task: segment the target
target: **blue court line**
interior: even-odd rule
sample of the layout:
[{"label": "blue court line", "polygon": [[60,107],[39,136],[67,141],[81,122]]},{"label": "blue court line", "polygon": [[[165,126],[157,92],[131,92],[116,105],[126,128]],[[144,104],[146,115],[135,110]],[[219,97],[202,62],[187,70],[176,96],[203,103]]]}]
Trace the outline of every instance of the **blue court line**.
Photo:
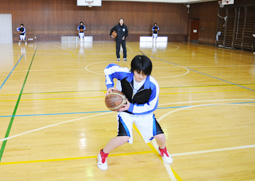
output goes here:
[{"label": "blue court line", "polygon": [[[250,90],[254,92],[255,92],[255,90],[253,89],[247,88],[249,87],[242,86],[238,84],[228,81],[225,80],[214,76],[212,76],[208,74],[203,73],[189,68],[185,67],[186,68],[194,72],[199,73],[203,75],[205,75],[218,80],[234,85],[242,88]],[[184,66],[179,65],[165,60],[155,57],[151,56],[152,58],[157,59],[164,62],[180,67],[184,67]]]},{"label": "blue court line", "polygon": [[18,61],[9,74],[4,81],[0,87],[0,91],[4,85],[14,70],[20,61],[23,57],[23,54]]},{"label": "blue court line", "polygon": [[202,74],[210,77],[218,80],[223,81],[230,84],[235,85],[242,88],[250,90],[254,92],[255,92],[255,90],[253,89],[247,88],[249,87],[242,86],[238,84],[231,82],[228,81],[217,77],[206,74],[192,69],[188,68],[190,70],[194,72]]},{"label": "blue court line", "polygon": [[[111,112],[113,111],[91,111],[87,112],[72,112],[60,113],[56,113],[40,114],[35,114],[19,115],[12,115],[0,116],[0,118],[19,117],[24,117],[41,116],[46,116],[63,115],[70,115],[81,114],[98,113]],[[160,107],[156,109],[167,109],[182,108],[195,106],[193,105],[191,106],[176,106],[164,107]],[[235,104],[251,104],[255,103],[255,101],[250,101],[252,102],[241,102],[229,103],[224,103],[226,104],[230,104],[228,105]],[[206,104],[208,105],[203,105],[200,107],[205,106],[210,106],[223,105],[221,104]]]}]

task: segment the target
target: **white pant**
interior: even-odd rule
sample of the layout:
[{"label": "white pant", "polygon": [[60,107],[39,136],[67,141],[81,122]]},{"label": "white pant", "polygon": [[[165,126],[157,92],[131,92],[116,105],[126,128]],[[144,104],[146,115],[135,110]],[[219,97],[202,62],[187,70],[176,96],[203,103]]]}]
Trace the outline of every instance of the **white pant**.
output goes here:
[{"label": "white pant", "polygon": [[20,39],[21,41],[25,41],[26,39],[26,35],[20,35]]},{"label": "white pant", "polygon": [[158,36],[158,34],[153,34],[152,36],[153,38],[157,38]]},{"label": "white pant", "polygon": [[84,36],[84,32],[80,32],[79,34],[79,38],[84,38],[85,34]]},{"label": "white pant", "polygon": [[[154,114],[152,113],[141,115],[135,115],[124,112],[118,112],[117,120],[121,121],[121,122],[123,126],[126,130],[127,133],[128,131],[128,136],[130,137],[128,142],[131,144],[133,143],[133,135],[132,133],[133,123],[134,121],[145,142],[147,143],[151,141],[157,133],[156,123],[156,119],[154,118]],[[163,134],[163,131],[162,132]]]}]

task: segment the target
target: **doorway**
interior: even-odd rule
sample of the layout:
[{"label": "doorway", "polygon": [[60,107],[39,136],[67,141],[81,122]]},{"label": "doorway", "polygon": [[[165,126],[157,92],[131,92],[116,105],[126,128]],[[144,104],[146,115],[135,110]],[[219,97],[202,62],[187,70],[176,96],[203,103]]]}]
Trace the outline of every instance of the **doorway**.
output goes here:
[{"label": "doorway", "polygon": [[200,20],[198,19],[190,19],[190,40],[191,42],[195,42],[198,43],[199,33]]}]

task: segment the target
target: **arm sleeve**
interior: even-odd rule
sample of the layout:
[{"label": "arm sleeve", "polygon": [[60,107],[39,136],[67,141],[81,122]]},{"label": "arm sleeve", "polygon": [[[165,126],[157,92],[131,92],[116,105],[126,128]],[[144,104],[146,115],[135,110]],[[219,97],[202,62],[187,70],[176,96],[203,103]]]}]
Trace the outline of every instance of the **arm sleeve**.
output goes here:
[{"label": "arm sleeve", "polygon": [[152,28],[152,31],[154,31],[154,25]]},{"label": "arm sleeve", "polygon": [[26,30],[24,26],[24,29],[22,33],[26,33]]},{"label": "arm sleeve", "polygon": [[152,92],[150,98],[148,102],[144,104],[134,104],[130,103],[130,107],[129,107],[128,111],[134,114],[138,114],[136,115],[148,113],[152,112],[156,110],[158,106],[159,89],[158,83],[154,79],[151,83],[151,88]]},{"label": "arm sleeve", "polygon": [[129,36],[128,35],[128,29],[126,25],[126,28],[125,37]]},{"label": "arm sleeve", "polygon": [[17,29],[16,27],[17,32],[19,32],[20,28],[19,26]]},{"label": "arm sleeve", "polygon": [[115,78],[119,80],[121,80],[127,77],[130,72],[131,71],[127,68],[123,68],[116,64],[110,64],[105,68],[104,72],[105,74],[105,83],[107,87],[107,89],[112,88],[110,87],[114,87],[114,83],[113,79]]},{"label": "arm sleeve", "polygon": [[86,29],[85,24],[83,27],[84,32]]},{"label": "arm sleeve", "polygon": [[78,25],[77,30],[79,30],[80,25],[79,27]]},{"label": "arm sleeve", "polygon": [[115,25],[110,31],[110,36],[111,36],[113,31],[115,30],[117,33],[116,29],[117,29]]}]

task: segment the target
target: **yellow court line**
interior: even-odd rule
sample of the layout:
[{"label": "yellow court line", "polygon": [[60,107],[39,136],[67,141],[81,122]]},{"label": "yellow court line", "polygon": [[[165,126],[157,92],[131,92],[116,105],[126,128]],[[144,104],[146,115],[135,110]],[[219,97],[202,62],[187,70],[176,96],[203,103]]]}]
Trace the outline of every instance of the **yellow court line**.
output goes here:
[{"label": "yellow court line", "polygon": [[[66,158],[52,159],[38,160],[24,161],[8,162],[4,162],[0,163],[0,165],[6,165],[19,164],[36,163],[51,162],[64,161],[68,161],[77,160],[86,159],[97,158],[97,156],[83,156],[85,157],[80,157]],[[130,155],[145,154],[153,153],[153,151],[142,151],[140,152],[123,153],[117,154],[109,154],[109,157],[118,156],[126,156]]]},{"label": "yellow court line", "polygon": [[[87,90],[89,91],[72,91],[68,92],[70,91],[64,92],[41,92],[35,93],[37,92],[33,93],[26,93],[22,94],[25,95],[42,94],[60,94],[77,93],[84,93],[91,92],[91,91]],[[216,87],[233,86],[237,86],[235,85],[208,85],[206,86],[190,86],[184,87],[186,86],[182,87],[160,87],[160,89],[171,89],[188,88],[193,88],[210,87]],[[18,94],[0,94],[0,98],[2,96],[11,96],[20,95]],[[106,90],[92,90],[93,93],[94,92],[102,92],[106,93]],[[242,85],[249,85],[254,86],[255,84],[239,84]]]},{"label": "yellow court line", "polygon": [[63,49],[66,50],[75,58],[77,58],[76,54],[75,56],[74,54],[71,50],[67,49]]},{"label": "yellow court line", "polygon": [[[233,86],[237,86],[233,84],[228,84],[226,85],[208,85],[194,86],[186,86],[172,87],[160,87],[160,89],[168,89],[183,88],[194,88],[209,87],[224,87],[228,86],[226,87]],[[251,86],[255,86],[255,84],[237,84],[240,85]]]},{"label": "yellow court line", "polygon": [[[103,98],[106,96],[93,96],[91,97],[72,97],[56,98],[52,98],[36,99],[21,99],[20,101],[31,101],[48,100],[60,100],[77,99],[84,99],[99,98]],[[187,92],[175,92],[163,93],[159,93],[159,95],[163,95],[178,94],[182,94],[199,93],[203,93],[218,92],[222,92],[239,91],[250,91],[246,89],[238,89],[236,90],[223,90],[207,91],[197,91],[193,92],[195,91]],[[0,102],[11,102],[16,101],[18,100],[0,100]]]},{"label": "yellow court line", "polygon": [[[70,91],[64,92],[41,92],[35,93],[37,92],[33,93],[23,93],[23,95],[27,95],[42,94],[67,94],[71,93],[74,94],[72,93],[78,94],[83,93],[98,92],[102,92],[106,93],[106,90],[91,91],[87,90],[89,91],[72,91],[68,92]],[[1,94],[0,96],[15,96],[20,94]]]},{"label": "yellow court line", "polygon": [[[37,99],[22,99],[19,101],[31,101],[46,100],[60,100],[75,99],[84,99],[99,98],[103,98],[106,96],[94,96],[92,97],[73,97],[59,98],[51,98]],[[9,102],[16,101],[18,100],[0,100],[0,102]]]},{"label": "yellow court line", "polygon": [[[152,149],[153,153],[155,153],[161,160],[163,163],[163,160],[161,156],[160,156],[158,152],[152,144],[151,142],[147,143],[147,145]],[[178,181],[182,181],[182,180],[179,175],[175,172],[171,166],[169,166],[172,171],[174,175],[177,180]],[[133,127],[140,136],[142,137],[141,133],[140,132],[136,126],[134,124]]]},{"label": "yellow court line", "polygon": [[201,93],[216,92],[222,92],[237,91],[250,91],[246,89],[237,89],[235,90],[221,90],[207,91],[198,91],[184,92],[176,92],[164,93],[160,93],[160,95],[175,94],[181,94],[196,93]]}]

